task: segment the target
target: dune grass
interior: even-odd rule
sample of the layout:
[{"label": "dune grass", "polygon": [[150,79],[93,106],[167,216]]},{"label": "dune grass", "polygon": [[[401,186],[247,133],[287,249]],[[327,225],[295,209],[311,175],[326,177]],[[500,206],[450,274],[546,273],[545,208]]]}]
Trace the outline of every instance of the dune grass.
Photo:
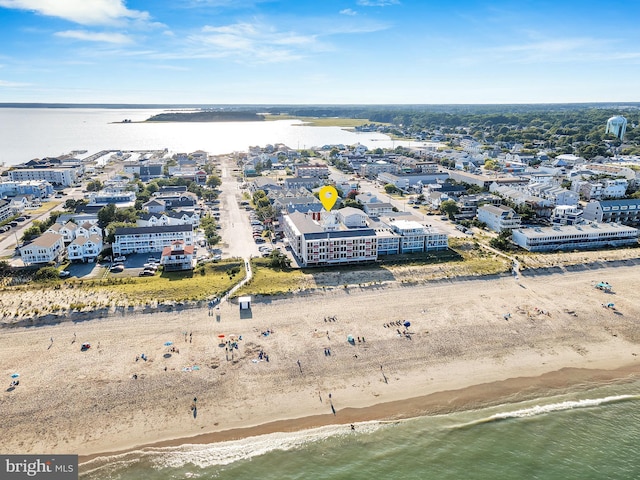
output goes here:
[{"label": "dune grass", "polygon": [[193,272],[164,272],[152,277],[109,278],[94,282],[85,282],[86,285],[99,290],[103,289],[126,296],[129,301],[137,303],[172,301],[198,301],[217,296],[227,291],[245,277],[245,272],[242,261],[237,259],[216,263],[212,263],[197,267]]},{"label": "dune grass", "polygon": [[273,295],[288,292],[300,288],[310,280],[310,276],[302,271],[297,269],[285,270],[276,270],[268,267],[268,259],[253,259],[251,263],[253,274],[253,278],[244,286],[236,292],[236,296],[247,295]]}]

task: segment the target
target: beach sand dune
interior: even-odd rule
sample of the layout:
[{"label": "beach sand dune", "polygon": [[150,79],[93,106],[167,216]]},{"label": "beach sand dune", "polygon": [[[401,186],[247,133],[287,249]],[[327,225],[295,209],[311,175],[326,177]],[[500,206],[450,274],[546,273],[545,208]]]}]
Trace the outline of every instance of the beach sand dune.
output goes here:
[{"label": "beach sand dune", "polygon": [[[6,378],[6,386],[0,390],[0,416],[3,420],[2,450],[6,453],[77,453],[86,456],[161,442],[214,441],[278,429],[289,430],[330,423],[346,423],[369,419],[391,419],[526,398],[549,389],[635,375],[640,331],[640,303],[636,292],[637,266],[623,266],[558,274],[443,281],[411,286],[394,283],[377,286],[340,288],[254,302],[250,318],[241,318],[236,305],[222,304],[219,322],[205,310],[121,316],[27,328],[0,329],[0,378]],[[614,285],[614,294],[594,289],[595,283],[605,280]],[[20,372],[20,386],[9,390],[10,374]],[[84,352],[80,347],[86,341],[92,346]],[[614,303],[616,308],[604,308],[602,304]]]}]

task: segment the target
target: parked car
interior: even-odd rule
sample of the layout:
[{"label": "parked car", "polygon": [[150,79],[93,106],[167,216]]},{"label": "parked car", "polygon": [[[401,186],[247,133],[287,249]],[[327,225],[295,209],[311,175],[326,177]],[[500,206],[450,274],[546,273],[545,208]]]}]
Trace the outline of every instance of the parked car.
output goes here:
[{"label": "parked car", "polygon": [[153,276],[155,275],[155,271],[145,269],[139,273],[139,276]]},{"label": "parked car", "polygon": [[126,261],[126,257],[122,255],[120,256],[118,256],[113,259],[116,262],[122,262]]},{"label": "parked car", "polygon": [[115,265],[110,268],[110,271],[114,273],[119,273],[123,271],[124,271],[124,265],[120,264],[116,265]]},{"label": "parked car", "polygon": [[265,239],[261,237],[256,237],[255,239],[255,243],[265,243]]},{"label": "parked car", "polygon": [[154,257],[149,257],[147,260],[148,263],[159,263],[159,259],[158,259]]},{"label": "parked car", "polygon": [[70,276],[70,272],[66,270],[63,270],[59,272],[59,277],[62,278],[66,278]]}]

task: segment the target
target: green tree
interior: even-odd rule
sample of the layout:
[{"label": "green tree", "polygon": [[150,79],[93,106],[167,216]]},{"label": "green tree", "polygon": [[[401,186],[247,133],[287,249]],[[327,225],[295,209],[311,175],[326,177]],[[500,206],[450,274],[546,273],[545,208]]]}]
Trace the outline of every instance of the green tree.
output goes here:
[{"label": "green tree", "polygon": [[108,204],[100,209],[97,213],[98,222],[98,226],[103,229],[104,229],[111,223],[115,221],[115,214],[116,208],[115,204]]},{"label": "green tree", "polygon": [[53,266],[46,266],[48,267],[43,267],[36,271],[34,276],[34,280],[38,282],[45,282],[57,279],[59,278],[59,273],[58,269]]},{"label": "green tree", "polygon": [[115,229],[123,227],[136,227],[137,225],[136,223],[122,222],[111,222],[106,228],[106,232],[105,243],[113,243],[115,240]]},{"label": "green tree", "polygon": [[205,237],[209,245],[214,245],[218,243],[220,239],[220,237],[217,232],[216,226],[217,224],[215,220],[212,216],[208,215],[201,219],[200,226],[204,231]]},{"label": "green tree", "polygon": [[351,207],[356,208],[362,210],[364,209],[364,206],[357,201],[356,200],[347,198],[342,203],[343,207]]},{"label": "green tree", "polygon": [[440,210],[447,215],[449,219],[454,220],[455,216],[459,211],[459,208],[456,202],[452,200],[444,200],[440,206]]},{"label": "green tree", "polygon": [[511,249],[512,245],[510,239],[511,241],[512,232],[508,229],[500,232],[500,234],[496,237],[491,239],[489,243],[491,247],[501,250],[506,251]]},{"label": "green tree", "polygon": [[216,188],[221,185],[222,182],[219,176],[214,175],[210,175],[207,179],[206,185],[211,188]]},{"label": "green tree", "polygon": [[286,270],[291,267],[291,261],[289,257],[280,251],[275,248],[271,253],[269,257],[269,266],[275,269]]},{"label": "green tree", "polygon": [[384,186],[384,189],[387,194],[393,194],[398,192],[400,190],[393,184],[389,183]]},{"label": "green tree", "polygon": [[32,226],[31,226],[24,230],[21,240],[24,242],[27,242],[41,235],[42,233],[40,225],[40,222],[33,222]]},{"label": "green tree", "polygon": [[89,191],[98,191],[102,190],[104,186],[102,182],[98,179],[97,179],[90,181],[87,183],[86,190]]}]

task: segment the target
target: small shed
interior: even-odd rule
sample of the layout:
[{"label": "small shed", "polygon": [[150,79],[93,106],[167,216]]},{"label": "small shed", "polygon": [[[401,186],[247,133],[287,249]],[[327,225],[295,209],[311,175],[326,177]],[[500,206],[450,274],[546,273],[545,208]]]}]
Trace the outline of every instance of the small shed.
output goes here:
[{"label": "small shed", "polygon": [[239,297],[239,304],[240,310],[250,310],[251,308],[251,297],[249,296],[242,296],[244,297]]}]

